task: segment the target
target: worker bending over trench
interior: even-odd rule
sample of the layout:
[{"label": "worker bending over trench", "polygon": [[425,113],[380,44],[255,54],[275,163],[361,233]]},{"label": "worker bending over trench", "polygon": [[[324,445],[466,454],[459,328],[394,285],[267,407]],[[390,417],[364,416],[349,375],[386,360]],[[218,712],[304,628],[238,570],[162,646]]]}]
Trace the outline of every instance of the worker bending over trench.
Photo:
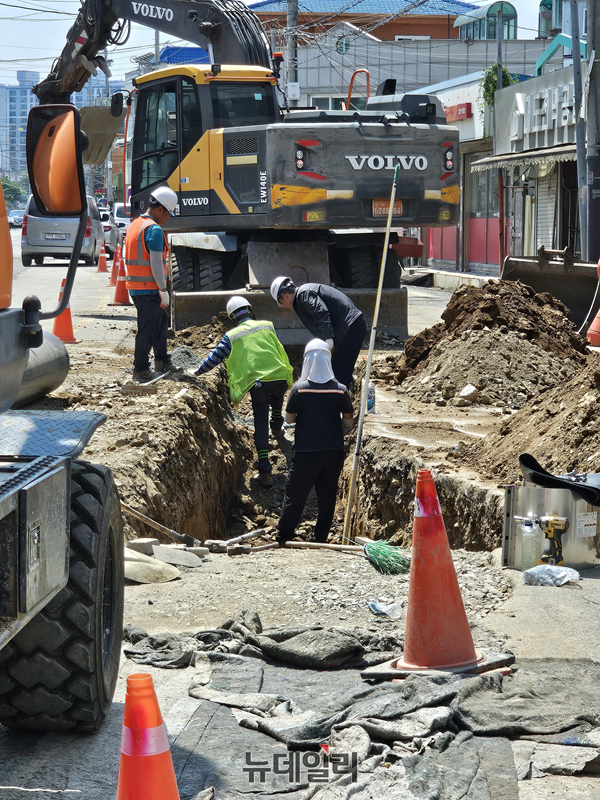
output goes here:
[{"label": "worker bending over trench", "polygon": [[[292,369],[288,357],[275,332],[273,324],[267,320],[254,320],[251,305],[244,297],[234,296],[227,303],[227,314],[237,327],[223,336],[219,343],[197,368],[188,370],[189,374],[199,376],[212,370],[224,361],[227,370],[231,401],[235,407],[250,390],[254,419],[254,439],[258,457],[256,464],[258,471],[254,478],[262,485],[268,487],[273,486],[272,467],[268,457],[269,426],[274,436],[280,437],[283,426],[282,408],[284,396],[288,388],[292,386]],[[269,424],[269,408],[271,408],[271,419]]]}]

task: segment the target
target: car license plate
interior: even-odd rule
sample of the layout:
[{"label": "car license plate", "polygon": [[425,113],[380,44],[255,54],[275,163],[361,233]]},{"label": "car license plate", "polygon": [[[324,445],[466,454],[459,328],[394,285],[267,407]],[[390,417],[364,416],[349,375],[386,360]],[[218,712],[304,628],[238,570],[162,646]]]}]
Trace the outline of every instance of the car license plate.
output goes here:
[{"label": "car license plate", "polygon": [[[388,199],[372,199],[372,213],[374,217],[388,217],[390,204]],[[393,216],[402,216],[403,212],[403,204],[401,200],[395,200],[393,212]]]},{"label": "car license plate", "polygon": [[65,240],[66,238],[66,234],[57,234],[51,233],[49,234],[45,234],[45,238],[47,239],[56,240]]}]

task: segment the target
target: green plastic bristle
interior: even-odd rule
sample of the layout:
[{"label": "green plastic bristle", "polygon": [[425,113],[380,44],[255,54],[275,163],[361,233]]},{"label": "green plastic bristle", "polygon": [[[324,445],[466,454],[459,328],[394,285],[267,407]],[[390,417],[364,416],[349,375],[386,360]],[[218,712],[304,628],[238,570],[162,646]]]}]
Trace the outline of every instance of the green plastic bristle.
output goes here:
[{"label": "green plastic bristle", "polygon": [[366,544],[363,549],[368,559],[380,573],[389,575],[405,573],[409,571],[410,567],[410,554],[405,550],[389,544],[386,540]]}]

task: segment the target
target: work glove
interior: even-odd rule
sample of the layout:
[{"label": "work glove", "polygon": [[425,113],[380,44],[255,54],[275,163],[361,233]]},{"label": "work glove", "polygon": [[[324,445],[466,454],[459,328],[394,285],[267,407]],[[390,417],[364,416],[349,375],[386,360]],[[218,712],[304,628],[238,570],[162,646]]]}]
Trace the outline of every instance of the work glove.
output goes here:
[{"label": "work glove", "polygon": [[334,346],[334,342],[332,338],[326,340],[326,343],[329,348],[330,352],[332,351]]},{"label": "work glove", "polygon": [[160,304],[162,308],[167,308],[169,304],[169,293],[166,289],[164,290],[159,290],[160,300]]}]

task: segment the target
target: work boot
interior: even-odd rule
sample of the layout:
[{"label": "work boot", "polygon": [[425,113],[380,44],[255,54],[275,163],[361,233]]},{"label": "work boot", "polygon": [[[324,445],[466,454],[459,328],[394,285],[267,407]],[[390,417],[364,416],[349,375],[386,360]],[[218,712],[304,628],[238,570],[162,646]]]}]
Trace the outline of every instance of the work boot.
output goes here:
[{"label": "work boot", "polygon": [[133,370],[133,380],[139,383],[146,383],[157,377],[156,373],[149,368],[141,370]]},{"label": "work boot", "polygon": [[156,371],[161,373],[170,372],[173,374],[177,374],[183,372],[183,368],[175,366],[170,356],[165,359],[155,359],[155,367]]},{"label": "work boot", "polygon": [[260,485],[266,488],[271,488],[274,484],[274,482],[271,471],[258,471],[253,477]]},{"label": "work boot", "polygon": [[271,433],[276,440],[280,441],[284,437],[283,424],[283,420],[278,420],[279,424],[272,422],[270,424],[270,429]]}]

